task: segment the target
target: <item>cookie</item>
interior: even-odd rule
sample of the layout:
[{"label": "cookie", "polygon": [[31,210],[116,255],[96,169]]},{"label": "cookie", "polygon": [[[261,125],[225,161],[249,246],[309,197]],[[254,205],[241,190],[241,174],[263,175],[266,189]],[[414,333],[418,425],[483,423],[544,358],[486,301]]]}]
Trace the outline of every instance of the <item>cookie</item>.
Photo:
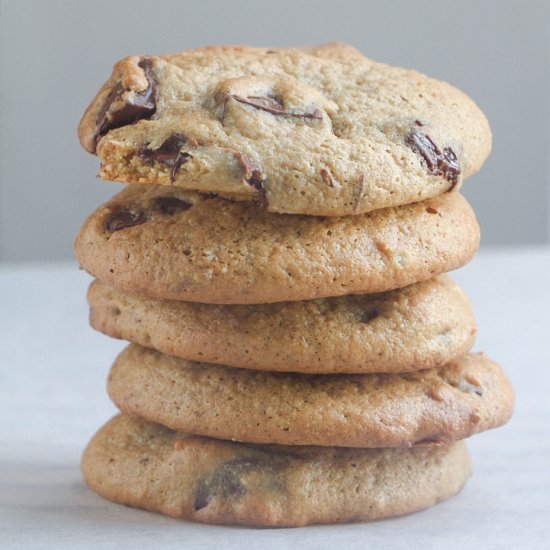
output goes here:
[{"label": "cookie", "polygon": [[471,470],[468,452],[463,441],[444,446],[407,449],[361,449],[248,445],[200,437],[176,432],[140,419],[121,415],[111,420],[94,436],[83,455],[82,470],[87,483],[97,493],[108,500],[199,522],[219,524],[240,524],[258,526],[301,526],[314,523],[335,523],[365,521],[410,513],[431,506],[456,494],[466,482]]},{"label": "cookie", "polygon": [[504,424],[512,413],[514,398],[510,384],[500,367],[481,354],[472,354],[456,360],[441,368],[409,373],[354,375],[350,374],[322,375],[265,372],[194,362],[172,357],[131,343],[116,359],[109,376],[108,387],[109,395],[119,409],[126,413],[138,415],[176,430],[212,437],[257,443],[359,447],[396,447],[447,443]]},{"label": "cookie", "polygon": [[116,63],[112,74],[89,106],[80,124],[79,135],[83,147],[101,158],[100,177],[128,183],[153,183],[258,200],[271,212],[334,216],[349,215],[423,200],[460,187],[463,179],[478,171],[491,150],[491,133],[485,116],[467,96],[449,85],[413,71],[388,66],[366,59],[360,52],[345,44],[331,44],[315,48],[272,49],[245,47],[214,47],[161,56],[131,56]]},{"label": "cookie", "polygon": [[466,353],[475,341],[476,325],[470,303],[464,291],[447,276],[443,275],[402,289],[379,294],[356,295],[316,300],[254,305],[217,305],[178,301],[159,301],[117,290],[96,280],[91,285],[88,292],[91,326],[105,334],[156,349],[163,353],[192,360],[260,370],[323,373],[403,372],[440,366]]},{"label": "cookie", "polygon": [[154,298],[216,303],[247,304],[302,300],[359,293],[375,293],[409,285],[461,266],[472,258],[479,245],[479,229],[472,209],[459,193],[449,193],[420,203],[381,210],[366,214],[336,218],[273,214],[263,211],[251,201],[235,202],[164,186],[130,185],[91,215],[84,224],[76,241],[76,256],[82,267],[102,281],[121,290]]}]

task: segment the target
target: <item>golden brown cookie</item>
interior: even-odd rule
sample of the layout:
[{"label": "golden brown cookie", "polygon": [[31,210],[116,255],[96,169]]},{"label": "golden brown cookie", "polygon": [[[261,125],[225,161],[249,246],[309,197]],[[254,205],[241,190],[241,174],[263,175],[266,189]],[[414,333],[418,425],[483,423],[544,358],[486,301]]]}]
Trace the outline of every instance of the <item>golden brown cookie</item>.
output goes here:
[{"label": "golden brown cookie", "polygon": [[504,424],[511,416],[514,403],[512,388],[503,371],[483,354],[470,354],[443,367],[411,373],[353,375],[349,374],[321,375],[264,372],[193,362],[164,355],[158,352],[132,344],[125,349],[116,360],[109,376],[108,391],[116,406],[126,413],[138,415],[176,430],[212,437],[257,443],[359,447],[407,447],[416,445],[439,444],[463,438]]},{"label": "golden brown cookie", "polygon": [[83,146],[102,160],[100,175],[106,179],[132,183],[154,183],[259,200],[269,211],[337,216],[354,214],[423,200],[460,187],[463,179],[479,170],[491,149],[491,134],[486,118],[469,98],[451,86],[411,70],[396,68],[371,61],[352,47],[342,44],[330,44],[315,48],[290,48],[214,47],[161,56],[128,57],[116,63],[111,78],[103,85],[82,119],[78,132]]},{"label": "golden brown cookie", "polygon": [[118,289],[155,298],[217,303],[246,304],[301,300],[361,293],[380,292],[409,285],[461,266],[472,258],[479,245],[479,229],[472,209],[459,193],[449,193],[420,203],[381,210],[361,215],[335,218],[274,214],[263,211],[251,201],[235,202],[169,187],[146,185],[130,185],[91,215],[82,227],[76,243],[76,256],[82,267],[102,281]]},{"label": "golden brown cookie", "polygon": [[401,289],[380,294],[356,295],[316,300],[253,305],[219,305],[177,301],[161,301],[119,291],[96,280],[91,285],[88,292],[91,325],[105,334],[156,349],[163,353],[192,360],[260,370],[323,373],[403,372],[441,366],[469,350],[475,338],[476,325],[470,303],[464,291],[447,276],[442,276]]},{"label": "golden brown cookie", "polygon": [[335,523],[365,521],[410,513],[431,506],[456,494],[466,482],[471,470],[469,457],[463,441],[444,446],[407,449],[358,449],[251,445],[211,439],[178,433],[140,419],[121,415],[111,420],[91,440],[82,458],[82,470],[87,483],[96,493],[112,501],[163,513],[175,517],[216,524],[239,524],[259,526],[299,526],[315,523]]}]

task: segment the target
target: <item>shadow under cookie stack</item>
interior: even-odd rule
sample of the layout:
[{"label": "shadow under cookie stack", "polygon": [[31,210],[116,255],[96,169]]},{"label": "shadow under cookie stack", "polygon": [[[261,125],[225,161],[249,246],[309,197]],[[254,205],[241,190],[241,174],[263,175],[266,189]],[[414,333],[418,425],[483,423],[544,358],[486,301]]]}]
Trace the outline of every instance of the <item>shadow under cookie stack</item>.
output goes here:
[{"label": "shadow under cookie stack", "polygon": [[158,57],[131,57],[121,60],[84,115],[78,131],[82,145],[101,159],[100,177],[130,184],[88,218],[76,241],[76,254],[81,266],[96,278],[88,292],[93,328],[131,343],[114,362],[108,381],[108,393],[121,412],[94,436],[81,461],[84,476],[91,489],[109,500],[202,522],[267,526],[286,526],[371,520],[420,510],[458,493],[471,473],[464,438],[507,422],[513,410],[513,392],[502,370],[483,354],[469,352],[477,332],[466,294],[445,273],[466,264],[478,249],[479,231],[473,211],[458,191],[464,177],[476,173],[490,152],[491,136],[486,119],[473,102],[456,89],[418,73],[374,63],[347,45],[333,44],[317,48],[285,49],[214,47]]}]

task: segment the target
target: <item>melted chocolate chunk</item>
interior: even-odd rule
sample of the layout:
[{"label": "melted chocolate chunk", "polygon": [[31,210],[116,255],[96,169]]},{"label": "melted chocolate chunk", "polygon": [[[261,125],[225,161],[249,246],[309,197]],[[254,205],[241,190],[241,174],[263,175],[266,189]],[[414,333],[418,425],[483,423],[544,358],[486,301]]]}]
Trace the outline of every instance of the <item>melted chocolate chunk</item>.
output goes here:
[{"label": "melted chocolate chunk", "polygon": [[147,219],[146,213],[140,210],[121,209],[115,212],[106,223],[106,229],[110,232],[114,232],[145,223]]},{"label": "melted chocolate chunk", "polygon": [[134,123],[141,119],[150,118],[155,112],[159,94],[158,87],[158,83],[151,69],[153,64],[150,59],[144,58],[137,65],[143,70],[149,85],[146,89],[140,92],[135,92],[124,106],[114,111],[110,111],[112,106],[127,90],[119,81],[107,97],[97,117],[94,139],[96,146],[99,139],[111,130]]},{"label": "melted chocolate chunk", "polygon": [[380,316],[380,311],[376,309],[372,309],[370,310],[365,312],[361,315],[360,322],[364,323],[368,323],[372,321]]},{"label": "melted chocolate chunk", "polygon": [[231,499],[237,500],[247,493],[246,483],[242,480],[250,473],[259,473],[270,490],[281,492],[285,487],[285,480],[283,472],[289,461],[289,456],[275,453],[267,456],[262,453],[254,456],[235,458],[221,464],[210,476],[199,481],[195,495],[194,508],[197,511],[207,506],[214,498]]},{"label": "melted chocolate chunk", "polygon": [[[450,147],[446,147],[441,151],[432,139],[426,134],[421,132],[413,127],[405,140],[406,144],[414,151],[421,155],[425,162],[430,172],[435,175],[443,177],[451,183],[450,191],[454,188],[457,183],[461,171],[459,163],[456,155]],[[416,126],[424,126],[420,121],[415,121]]]},{"label": "melted chocolate chunk", "polygon": [[146,163],[159,162],[171,167],[170,177],[172,184],[175,180],[176,174],[181,165],[185,164],[193,156],[188,153],[180,150],[188,141],[185,135],[178,133],[174,133],[164,141],[158,149],[153,150],[144,145],[138,152],[138,156]]},{"label": "melted chocolate chunk", "polygon": [[185,211],[192,207],[192,204],[185,201],[176,197],[156,197],[154,200],[155,207],[163,214],[169,215],[173,215],[183,211]]},{"label": "melted chocolate chunk", "polygon": [[247,491],[246,487],[242,482],[242,477],[249,471],[258,465],[258,461],[253,458],[249,459],[243,458],[235,458],[224,463],[208,478],[201,480],[198,485],[195,497],[194,506],[195,510],[199,510],[207,506],[213,498],[237,499],[245,495]]},{"label": "melted chocolate chunk", "polygon": [[268,204],[265,187],[267,180],[261,168],[250,159],[247,155],[236,152],[235,154],[243,168],[245,181],[258,190],[260,203],[263,208],[267,208]]},{"label": "melted chocolate chunk", "polygon": [[234,473],[224,469],[207,482],[203,480],[199,482],[195,498],[194,505],[195,510],[199,510],[207,506],[213,498],[218,497],[229,499],[237,499],[243,496],[246,492],[246,488],[241,482],[238,476]]},{"label": "melted chocolate chunk", "polygon": [[282,115],[286,114],[283,104],[280,100],[272,97],[248,96],[250,97],[244,98],[238,96],[232,96],[236,101],[250,106],[256,109],[261,110],[277,115]]},{"label": "melted chocolate chunk", "polygon": [[[308,112],[302,113],[286,110],[281,100],[277,98],[264,96],[249,96],[245,98],[231,94],[231,98],[238,102],[249,106],[255,109],[267,112],[276,116],[281,116],[299,118],[321,120],[322,118],[322,113],[318,108]],[[224,106],[224,115],[225,113],[225,104]]]},{"label": "melted chocolate chunk", "polygon": [[210,490],[204,481],[200,481],[198,485],[197,490],[195,495],[194,506],[195,511],[201,510],[201,509],[206,507],[209,503],[211,499],[211,495],[212,495]]}]

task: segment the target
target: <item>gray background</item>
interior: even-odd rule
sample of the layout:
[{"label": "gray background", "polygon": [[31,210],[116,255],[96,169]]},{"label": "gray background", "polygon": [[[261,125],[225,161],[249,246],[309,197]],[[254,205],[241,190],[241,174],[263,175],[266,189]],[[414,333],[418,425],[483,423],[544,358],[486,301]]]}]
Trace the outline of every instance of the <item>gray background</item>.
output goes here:
[{"label": "gray background", "polygon": [[334,40],[348,41],[374,59],[401,66],[412,67],[449,82],[469,93],[488,116],[494,133],[494,152],[480,174],[465,183],[464,192],[473,204],[481,224],[483,245],[549,243],[549,99],[550,95],[549,38],[550,3],[546,0],[390,1],[220,1],[131,0],[117,1],[0,1],[0,52],[1,58],[0,121],[0,261],[63,259],[72,257],[72,241],[86,215],[121,186],[94,179],[99,161],[81,150],[75,133],[79,118],[116,60],[130,54],[157,54],[210,44],[241,43],[275,46],[322,43]]}]

